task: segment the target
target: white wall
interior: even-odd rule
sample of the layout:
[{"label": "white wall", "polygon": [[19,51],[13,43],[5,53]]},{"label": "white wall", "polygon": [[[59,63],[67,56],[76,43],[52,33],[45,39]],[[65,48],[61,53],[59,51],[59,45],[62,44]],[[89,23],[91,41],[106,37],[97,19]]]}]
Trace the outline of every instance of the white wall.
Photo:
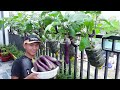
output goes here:
[{"label": "white wall", "polygon": [[[8,31],[8,26],[5,30],[5,42],[7,46],[9,44]],[[0,44],[3,44],[3,32],[4,31],[0,30]],[[4,11],[4,17],[9,17],[9,12],[8,11]],[[0,19],[1,17],[1,10],[0,12]]]},{"label": "white wall", "polygon": [[[3,44],[3,34],[1,29],[0,32],[0,44]],[[0,19],[1,17],[1,10],[0,12]]]},{"label": "white wall", "polygon": [[116,17],[116,19],[120,20],[120,11],[102,11],[102,15],[100,16],[107,18],[105,19],[112,18]]},{"label": "white wall", "polygon": [[[5,37],[6,45],[10,44],[9,43],[9,39],[8,32],[9,27],[8,27],[6,28],[5,29]],[[4,11],[4,17],[9,17],[9,11]]]}]

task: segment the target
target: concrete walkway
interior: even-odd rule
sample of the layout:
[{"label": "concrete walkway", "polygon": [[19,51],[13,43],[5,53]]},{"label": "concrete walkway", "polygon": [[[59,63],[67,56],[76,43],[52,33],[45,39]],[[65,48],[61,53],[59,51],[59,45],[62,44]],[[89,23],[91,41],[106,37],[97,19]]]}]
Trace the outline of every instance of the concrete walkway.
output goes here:
[{"label": "concrete walkway", "polygon": [[[115,71],[116,71],[116,61],[117,61],[117,58],[116,55],[112,56],[112,57],[109,57],[108,62],[111,64],[111,67],[108,67],[108,74],[107,74],[107,79],[115,79]],[[87,76],[87,64],[88,64],[87,56],[86,55],[84,55],[85,57],[83,61],[83,79],[86,79]],[[104,79],[104,73],[105,73],[105,65],[103,67],[98,69],[98,79]],[[90,65],[90,79],[94,79],[94,74],[95,74],[95,67],[91,65]],[[77,68],[78,68],[78,72],[80,72],[80,65],[81,65],[81,60],[80,57],[78,58],[78,67]],[[119,65],[119,73],[118,73],[118,79],[120,79],[120,65]],[[79,74],[79,73],[78,74]],[[79,75],[78,76],[79,76]]]},{"label": "concrete walkway", "polygon": [[10,74],[11,76],[11,69],[13,61],[13,60],[8,61],[6,62],[2,62],[0,59],[0,79],[11,79]]}]

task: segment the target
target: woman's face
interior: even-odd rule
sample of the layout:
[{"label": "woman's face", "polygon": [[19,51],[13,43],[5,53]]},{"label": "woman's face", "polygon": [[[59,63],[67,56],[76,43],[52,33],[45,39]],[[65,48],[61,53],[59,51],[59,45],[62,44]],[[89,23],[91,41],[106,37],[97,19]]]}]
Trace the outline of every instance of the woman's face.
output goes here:
[{"label": "woman's face", "polygon": [[39,48],[39,43],[29,43],[31,44],[27,43],[23,45],[25,50],[27,51],[25,52],[32,56],[34,56],[37,52]]}]

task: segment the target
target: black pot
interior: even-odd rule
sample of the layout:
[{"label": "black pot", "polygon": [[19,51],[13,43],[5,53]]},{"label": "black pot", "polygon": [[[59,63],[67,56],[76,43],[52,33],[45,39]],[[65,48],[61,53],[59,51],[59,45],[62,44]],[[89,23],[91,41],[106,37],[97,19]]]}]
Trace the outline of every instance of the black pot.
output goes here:
[{"label": "black pot", "polygon": [[102,66],[105,62],[105,58],[103,54],[104,53],[103,50],[99,49],[95,49],[93,48],[94,49],[87,48],[85,49],[88,59],[88,60],[92,66],[98,67]]},{"label": "black pot", "polygon": [[45,48],[45,44],[42,42],[40,44],[40,48],[41,50]]},{"label": "black pot", "polygon": [[48,41],[46,42],[49,48],[52,53],[55,53],[59,51],[58,45],[58,41]]}]

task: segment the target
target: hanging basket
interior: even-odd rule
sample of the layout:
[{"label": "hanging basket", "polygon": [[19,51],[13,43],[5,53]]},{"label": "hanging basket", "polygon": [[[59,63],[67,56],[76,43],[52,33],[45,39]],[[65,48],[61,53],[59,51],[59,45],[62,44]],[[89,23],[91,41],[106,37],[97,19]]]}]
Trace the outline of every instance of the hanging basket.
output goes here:
[{"label": "hanging basket", "polygon": [[100,49],[94,49],[96,48],[90,49],[91,48],[87,48],[85,49],[88,59],[88,60],[92,66],[99,67],[101,67],[105,62],[105,57],[103,55],[103,50],[99,48]]},{"label": "hanging basket", "polygon": [[[70,57],[75,56],[75,47],[74,46],[70,44],[69,53],[69,55]],[[63,55],[65,52],[64,47],[65,43],[61,43],[61,48]]]},{"label": "hanging basket", "polygon": [[59,51],[58,45],[58,41],[49,41],[45,42],[47,43],[49,48],[52,53],[55,53]]}]

